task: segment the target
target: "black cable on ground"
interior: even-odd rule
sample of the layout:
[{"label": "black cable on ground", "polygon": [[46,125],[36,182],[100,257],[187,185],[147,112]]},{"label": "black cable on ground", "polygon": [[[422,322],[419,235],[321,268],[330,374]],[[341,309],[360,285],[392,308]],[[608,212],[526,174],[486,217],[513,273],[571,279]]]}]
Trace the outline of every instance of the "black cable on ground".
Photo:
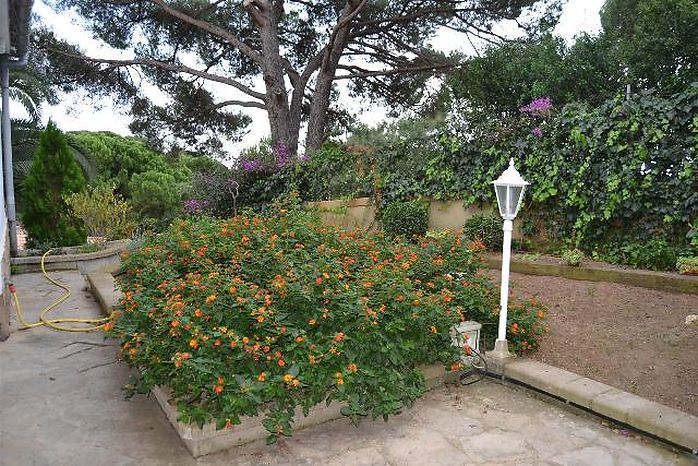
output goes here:
[{"label": "black cable on ground", "polygon": [[[465,386],[471,385],[481,381],[487,376],[489,372],[487,362],[485,358],[476,350],[470,347],[470,351],[474,353],[484,365],[484,367],[478,367],[474,362],[474,358],[471,358],[471,366],[469,370],[459,375],[459,381],[460,385]],[[480,377],[473,380],[464,380],[474,374]]]}]

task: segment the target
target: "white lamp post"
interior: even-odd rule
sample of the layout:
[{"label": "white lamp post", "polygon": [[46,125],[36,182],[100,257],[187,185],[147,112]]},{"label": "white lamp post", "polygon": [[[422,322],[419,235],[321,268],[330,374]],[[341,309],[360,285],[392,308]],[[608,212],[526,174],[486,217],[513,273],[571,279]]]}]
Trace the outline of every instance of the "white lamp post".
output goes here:
[{"label": "white lamp post", "polygon": [[504,220],[503,225],[503,245],[500,301],[501,307],[499,317],[498,336],[496,340],[494,350],[488,354],[496,358],[504,358],[513,356],[509,352],[506,337],[509,278],[512,234],[513,228],[513,220],[517,214],[523,198],[525,189],[529,184],[521,176],[514,166],[514,161],[512,157],[508,167],[497,180],[493,182],[500,214]]}]

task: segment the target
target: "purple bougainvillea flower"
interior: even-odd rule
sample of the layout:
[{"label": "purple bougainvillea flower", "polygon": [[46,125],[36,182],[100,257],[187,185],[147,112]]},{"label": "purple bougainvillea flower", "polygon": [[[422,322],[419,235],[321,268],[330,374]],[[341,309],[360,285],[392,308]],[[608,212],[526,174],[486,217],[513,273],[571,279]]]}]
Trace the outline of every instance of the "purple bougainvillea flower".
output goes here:
[{"label": "purple bougainvillea flower", "polygon": [[528,114],[532,116],[539,116],[546,115],[553,107],[552,101],[550,97],[542,97],[533,100],[526,106],[520,108],[520,112]]},{"label": "purple bougainvillea flower", "polygon": [[535,137],[539,138],[542,137],[543,133],[541,128],[540,127],[536,127],[532,129],[532,133]]},{"label": "purple bougainvillea flower", "polygon": [[205,203],[196,199],[189,199],[184,201],[183,206],[184,213],[188,215],[192,215],[201,212],[205,205]]},{"label": "purple bougainvillea flower", "polygon": [[254,160],[243,159],[241,162],[241,166],[244,171],[248,172],[252,172],[256,171],[260,169],[262,165],[260,161]]},{"label": "purple bougainvillea flower", "polygon": [[286,145],[282,143],[277,143],[274,149],[276,164],[276,168],[283,168],[291,164],[292,160],[291,159],[290,153]]}]

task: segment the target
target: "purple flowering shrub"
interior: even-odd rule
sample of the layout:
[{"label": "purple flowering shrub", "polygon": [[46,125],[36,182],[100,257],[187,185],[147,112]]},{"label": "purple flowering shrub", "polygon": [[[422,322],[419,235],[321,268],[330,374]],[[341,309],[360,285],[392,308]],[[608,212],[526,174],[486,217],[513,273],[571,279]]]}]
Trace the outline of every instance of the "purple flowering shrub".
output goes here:
[{"label": "purple flowering shrub", "polygon": [[206,204],[205,201],[201,201],[196,199],[188,199],[183,202],[183,214],[186,216],[191,216],[196,215],[202,213]]},{"label": "purple flowering shrub", "polygon": [[552,101],[550,97],[541,97],[531,101],[529,104],[520,108],[521,112],[533,117],[538,116],[548,116],[553,107]]},{"label": "purple flowering shrub", "polygon": [[[534,119],[538,119],[539,118],[544,120],[546,117],[550,116],[553,108],[553,104],[550,97],[541,97],[533,100],[526,105],[520,108],[520,112]],[[543,135],[543,130],[540,124],[532,128],[531,133],[535,138],[541,138]]]},{"label": "purple flowering shrub", "polygon": [[183,213],[187,216],[192,216],[206,214],[217,216],[229,216],[234,214],[234,201],[233,197],[238,195],[235,189],[236,182],[231,172],[215,171],[195,172],[191,180],[191,189],[190,198],[184,201],[183,208]]},{"label": "purple flowering shrub", "polygon": [[238,160],[238,168],[246,173],[261,172],[269,172],[278,169],[282,169],[291,165],[295,162],[295,157],[284,143],[277,143],[272,146],[270,140],[264,140],[257,147],[249,149],[243,152]]}]

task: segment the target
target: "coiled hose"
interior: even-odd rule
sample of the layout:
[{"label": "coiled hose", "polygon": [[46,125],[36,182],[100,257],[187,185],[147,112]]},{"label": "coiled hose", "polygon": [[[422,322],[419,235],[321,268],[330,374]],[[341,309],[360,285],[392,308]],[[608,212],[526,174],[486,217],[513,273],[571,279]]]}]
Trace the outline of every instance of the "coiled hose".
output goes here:
[{"label": "coiled hose", "polygon": [[[41,264],[41,269],[44,276],[48,281],[66,291],[62,296],[48,306],[42,309],[39,315],[39,320],[34,323],[29,323],[25,321],[17,294],[17,290],[15,284],[9,284],[9,289],[16,305],[16,312],[19,320],[23,326],[19,330],[25,330],[42,326],[46,326],[55,330],[69,332],[89,332],[101,329],[105,324],[113,319],[113,313],[108,317],[96,319],[67,318],[47,319],[46,316],[55,308],[68,299],[71,295],[71,291],[67,286],[60,283],[49,276],[45,268],[45,258],[49,255],[52,250],[51,249],[42,255]],[[77,324],[82,326],[69,326],[60,324]]]}]

